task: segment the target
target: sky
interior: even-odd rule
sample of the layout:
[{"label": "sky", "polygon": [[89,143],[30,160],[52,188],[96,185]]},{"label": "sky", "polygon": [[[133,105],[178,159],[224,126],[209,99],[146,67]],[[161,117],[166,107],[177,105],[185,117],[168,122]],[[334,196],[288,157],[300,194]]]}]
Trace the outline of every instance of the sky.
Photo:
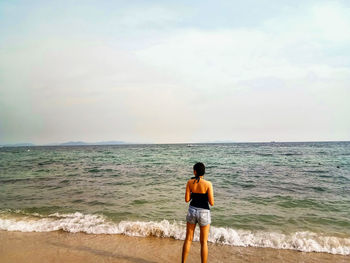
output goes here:
[{"label": "sky", "polygon": [[75,141],[97,142],[113,140],[146,143],[180,143],[226,141],[237,142],[350,140],[350,1],[316,1],[275,0],[215,1],[180,0],[174,1],[137,0],[129,1],[30,1],[0,0],[0,144],[26,142],[41,144]]}]

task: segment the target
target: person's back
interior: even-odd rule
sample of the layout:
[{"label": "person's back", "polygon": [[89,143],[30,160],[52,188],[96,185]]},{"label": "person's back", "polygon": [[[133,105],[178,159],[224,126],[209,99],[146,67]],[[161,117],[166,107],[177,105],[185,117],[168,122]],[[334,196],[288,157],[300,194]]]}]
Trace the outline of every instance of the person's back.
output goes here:
[{"label": "person's back", "polygon": [[[185,200],[187,202],[191,200],[190,206],[207,209],[210,210],[208,203],[212,206],[214,205],[214,201],[212,185],[211,182],[204,179],[203,179],[200,175],[199,180],[196,178],[190,179],[187,183],[187,187],[189,188],[190,196],[190,198],[186,195]],[[186,193],[187,195],[187,190],[186,188]]]}]

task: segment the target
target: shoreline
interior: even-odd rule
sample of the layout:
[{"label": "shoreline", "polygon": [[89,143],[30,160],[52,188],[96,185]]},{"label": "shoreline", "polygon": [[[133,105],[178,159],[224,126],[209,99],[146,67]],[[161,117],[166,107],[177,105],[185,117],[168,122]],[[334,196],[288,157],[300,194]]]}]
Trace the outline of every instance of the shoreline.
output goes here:
[{"label": "shoreline", "polygon": [[[109,234],[100,234],[70,233],[62,231],[44,232],[32,232],[0,231],[0,262],[34,262],[87,262],[126,262],[146,263],[157,262],[180,262],[183,242],[170,238],[146,237],[132,237],[123,235]],[[208,242],[209,253],[208,262],[267,262],[271,263],[278,262],[320,262],[341,263],[349,262],[350,256],[336,255],[327,253],[301,252],[293,250],[274,249],[270,248],[242,247],[215,244]],[[193,242],[187,262],[200,262],[200,246],[199,242]]]}]

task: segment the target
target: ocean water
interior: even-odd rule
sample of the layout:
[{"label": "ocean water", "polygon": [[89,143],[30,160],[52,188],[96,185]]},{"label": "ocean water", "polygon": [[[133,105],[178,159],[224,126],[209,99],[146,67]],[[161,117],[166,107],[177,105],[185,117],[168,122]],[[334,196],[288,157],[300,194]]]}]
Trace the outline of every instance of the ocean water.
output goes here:
[{"label": "ocean water", "polygon": [[[209,238],[210,242],[239,246],[269,247],[283,249],[293,249],[308,252],[316,251],[337,254],[350,255],[350,142],[315,142],[310,143],[260,143],[137,145],[30,147],[0,148],[0,230],[15,231],[54,231],[58,230],[99,234],[123,234],[133,236],[154,236],[184,239],[186,228],[185,218],[188,206],[184,200],[186,182],[193,174],[193,164],[200,161],[206,164],[205,178],[214,184],[215,205],[212,209],[212,225]],[[199,240],[197,230],[195,240]]]}]

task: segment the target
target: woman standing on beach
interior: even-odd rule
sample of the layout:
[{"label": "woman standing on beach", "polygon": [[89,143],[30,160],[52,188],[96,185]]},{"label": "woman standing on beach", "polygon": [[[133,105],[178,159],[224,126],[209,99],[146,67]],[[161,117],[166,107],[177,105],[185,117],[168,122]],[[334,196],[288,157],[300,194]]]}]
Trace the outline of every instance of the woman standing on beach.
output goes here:
[{"label": "woman standing on beach", "polygon": [[185,201],[188,202],[192,200],[189,206],[188,213],[186,219],[187,223],[186,238],[184,242],[182,254],[182,262],[184,263],[186,261],[190,248],[193,239],[196,223],[198,223],[200,227],[201,258],[202,263],[207,263],[208,251],[207,242],[208,238],[211,220],[210,209],[208,203],[212,206],[214,205],[214,199],[213,190],[211,182],[203,179],[205,172],[205,167],[203,163],[196,163],[193,168],[193,170],[195,177],[193,177],[188,181],[186,186]]}]

